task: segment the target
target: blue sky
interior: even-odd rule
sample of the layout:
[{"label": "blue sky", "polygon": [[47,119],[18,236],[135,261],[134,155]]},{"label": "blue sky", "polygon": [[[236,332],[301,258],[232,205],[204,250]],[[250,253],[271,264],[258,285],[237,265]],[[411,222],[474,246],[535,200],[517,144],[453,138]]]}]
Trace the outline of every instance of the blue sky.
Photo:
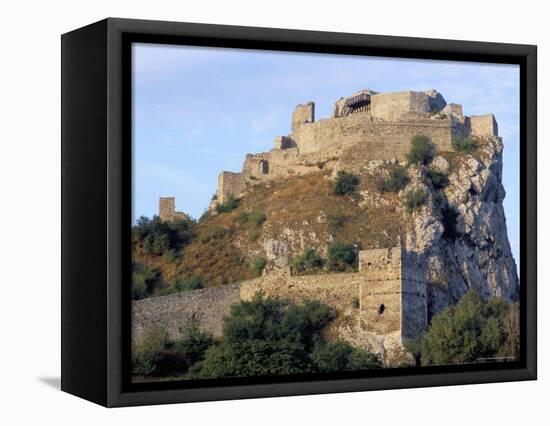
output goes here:
[{"label": "blue sky", "polygon": [[272,148],[275,136],[289,134],[291,114],[296,104],[314,100],[316,107],[316,119],[329,116],[335,100],[364,88],[381,92],[436,89],[450,102],[462,104],[466,115],[494,113],[504,142],[504,171],[503,182],[507,193],[504,204],[510,242],[515,259],[519,262],[519,66],[506,65],[299,53],[145,44],[133,44],[133,217],[158,215],[158,197],[175,195],[177,209],[199,217],[207,207],[216,188],[218,175],[221,170],[240,171],[246,153],[266,151]]}]

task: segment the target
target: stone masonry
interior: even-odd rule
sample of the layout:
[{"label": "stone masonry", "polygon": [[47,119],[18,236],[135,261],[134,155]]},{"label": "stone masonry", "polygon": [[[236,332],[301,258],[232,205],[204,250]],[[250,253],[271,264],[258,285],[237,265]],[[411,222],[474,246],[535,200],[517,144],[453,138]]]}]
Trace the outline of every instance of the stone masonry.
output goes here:
[{"label": "stone masonry", "polygon": [[[241,300],[249,300],[258,293],[290,300],[299,303],[309,299],[319,300],[335,309],[341,317],[353,318],[351,323],[337,329],[340,338],[380,354],[386,362],[397,359],[403,359],[404,349],[403,344],[406,339],[414,339],[427,327],[426,283],[416,277],[414,262],[410,262],[402,248],[398,246],[390,249],[363,250],[359,252],[359,272],[351,273],[293,276],[286,274],[266,274],[259,278],[235,284],[134,301],[132,312],[132,338],[137,342],[147,329],[157,326],[164,328],[172,340],[177,338],[184,323],[194,321],[202,328],[211,332],[216,338],[222,335],[223,317],[229,314],[231,306]],[[386,336],[394,336],[393,341]]]},{"label": "stone masonry", "polygon": [[161,197],[159,200],[159,215],[161,220],[164,221],[185,220],[190,218],[186,213],[177,211],[175,209],[175,197]]},{"label": "stone masonry", "polygon": [[240,196],[246,192],[247,186],[266,180],[283,178],[292,175],[302,175],[318,171],[320,163],[327,170],[352,170],[370,160],[403,160],[410,147],[410,139],[416,135],[427,135],[439,151],[450,151],[452,147],[452,138],[456,135],[483,137],[498,137],[498,127],[493,114],[469,117],[464,115],[460,104],[447,104],[442,95],[434,90],[414,92],[378,93],[369,89],[364,89],[348,97],[344,97],[336,101],[331,117],[315,121],[315,104],[311,102],[296,107],[291,120],[291,133],[286,136],[279,136],[275,139],[274,148],[268,152],[246,155],[241,172],[222,172],[218,180],[217,199],[212,205],[225,202],[229,195]]}]

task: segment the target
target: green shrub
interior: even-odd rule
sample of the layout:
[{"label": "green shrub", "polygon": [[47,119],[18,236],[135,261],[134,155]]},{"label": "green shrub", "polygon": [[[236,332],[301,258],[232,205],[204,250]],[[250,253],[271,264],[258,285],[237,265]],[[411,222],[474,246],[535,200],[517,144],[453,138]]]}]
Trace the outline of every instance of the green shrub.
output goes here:
[{"label": "green shrub", "polygon": [[352,308],[357,309],[361,308],[360,307],[360,301],[359,297],[354,297],[353,301],[352,302]]},{"label": "green shrub", "polygon": [[359,348],[355,348],[346,343],[338,341],[324,343],[318,342],[315,346],[311,356],[317,370],[322,373],[344,371],[355,371],[376,368],[381,368],[382,364],[378,356]]},{"label": "green shrub", "polygon": [[342,170],[338,171],[336,179],[333,185],[333,194],[338,195],[344,195],[349,194],[355,192],[356,188],[359,183],[359,178],[355,175]]},{"label": "green shrub", "polygon": [[446,174],[436,170],[428,170],[425,175],[425,179],[426,183],[430,183],[436,189],[442,189],[448,186],[449,182],[448,178]]},{"label": "green shrub", "polygon": [[252,263],[252,270],[257,274],[255,275],[261,276],[262,272],[265,267],[267,263],[267,259],[263,256],[259,256],[254,259]]},{"label": "green shrub", "polygon": [[428,198],[427,194],[424,190],[420,188],[416,188],[409,191],[407,193],[404,200],[406,209],[408,213],[410,213],[425,204]]},{"label": "green shrub", "polygon": [[352,244],[348,244],[343,242],[336,241],[329,244],[328,249],[328,265],[330,270],[337,271],[344,271],[347,269],[356,267],[357,259],[357,252],[355,248]]},{"label": "green shrub", "polygon": [[136,226],[133,227],[132,232],[134,238],[141,242],[145,253],[156,255],[161,255],[166,253],[170,250],[179,250],[191,241],[195,224],[194,220],[188,219],[181,219],[173,221],[161,221],[158,216],[154,216],[152,220],[143,216],[138,219]]},{"label": "green shrub", "polygon": [[[225,377],[244,377],[248,376],[307,373],[311,372],[324,371],[322,367],[318,367],[313,356],[314,349],[322,344],[321,330],[335,317],[332,310],[327,306],[315,301],[306,301],[302,306],[271,298],[265,298],[258,294],[250,301],[244,301],[232,306],[230,314],[224,321],[223,332],[223,339],[220,345],[210,347],[207,351],[204,361],[200,366],[200,370],[195,370],[198,377],[208,378]],[[360,356],[350,355],[344,367],[351,369],[353,365],[365,365]]]},{"label": "green shrub", "polygon": [[266,216],[264,212],[258,211],[256,212],[252,212],[249,216],[248,220],[253,224],[257,226],[259,226],[263,224],[266,220]]},{"label": "green shrub", "polygon": [[195,290],[204,288],[205,284],[204,278],[200,276],[193,276],[184,279],[180,278],[176,278],[173,283],[169,286],[162,289],[158,292],[158,295],[165,295],[182,292]]},{"label": "green shrub", "polygon": [[406,157],[409,164],[427,164],[431,162],[435,154],[435,147],[431,141],[427,136],[421,135],[415,135],[411,140],[411,146],[410,150],[407,154]]},{"label": "green shrub", "polygon": [[140,341],[132,347],[132,373],[138,375],[149,375],[155,372],[157,368],[157,364],[161,357],[167,341],[167,335],[166,331],[158,327],[156,327],[146,331]]},{"label": "green shrub", "polygon": [[426,335],[422,338],[420,356],[422,365],[443,365],[479,362],[486,358],[491,358],[501,356],[516,358],[519,354],[519,324],[518,317],[519,311],[516,304],[511,304],[500,298],[485,301],[476,290],[470,290],[463,297],[457,305],[446,309],[433,317]]},{"label": "green shrub", "polygon": [[131,292],[131,296],[133,300],[137,300],[142,299],[148,296],[148,292],[146,283],[142,276],[139,276],[134,273],[132,275]]},{"label": "green shrub", "polygon": [[176,341],[175,341],[173,346],[175,351],[184,354],[189,363],[192,364],[203,359],[206,351],[213,343],[213,339],[212,334],[201,330],[196,323],[190,323],[180,329],[181,337]]},{"label": "green shrub", "polygon": [[143,266],[134,266],[132,273],[132,297],[134,300],[144,298],[150,296],[158,285],[160,284],[160,271],[156,268],[150,268]]},{"label": "green shrub", "polygon": [[479,145],[477,141],[473,138],[460,135],[457,135],[452,137],[452,145],[454,150],[458,152],[465,153],[469,154],[474,152],[478,149]]},{"label": "green shrub", "polygon": [[248,222],[249,218],[249,213],[245,212],[241,212],[237,218],[237,221],[241,223],[241,224],[245,224]]},{"label": "green shrub", "polygon": [[321,256],[312,248],[308,247],[304,251],[302,255],[295,257],[291,260],[291,266],[294,272],[299,273],[309,272],[316,271],[322,268],[324,262]]},{"label": "green shrub", "polygon": [[378,187],[379,191],[384,192],[392,192],[396,193],[403,189],[408,184],[410,180],[407,174],[406,168],[402,166],[396,165],[390,169],[389,174],[387,178],[382,178],[378,183]]},{"label": "green shrub", "polygon": [[217,204],[215,208],[215,209],[218,214],[231,212],[232,211],[238,207],[239,203],[237,199],[232,195],[230,195],[227,200],[226,202]]}]

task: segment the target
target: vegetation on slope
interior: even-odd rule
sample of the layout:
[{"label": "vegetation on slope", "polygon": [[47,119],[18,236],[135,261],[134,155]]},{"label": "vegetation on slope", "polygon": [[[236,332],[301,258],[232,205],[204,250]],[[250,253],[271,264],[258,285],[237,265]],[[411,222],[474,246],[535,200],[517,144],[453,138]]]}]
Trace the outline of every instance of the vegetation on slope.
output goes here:
[{"label": "vegetation on slope", "polygon": [[444,365],[469,363],[499,360],[517,360],[519,356],[519,303],[510,303],[500,298],[485,300],[474,290],[470,290],[463,297],[457,305],[448,308],[433,317],[428,331],[419,341],[411,344],[410,349],[416,356],[421,365]]},{"label": "vegetation on slope", "polygon": [[187,326],[180,340],[169,343],[163,330],[154,330],[135,346],[133,352],[133,374],[142,378],[164,376],[170,376],[183,379],[262,376],[304,373],[363,370],[382,367],[379,358],[373,354],[340,341],[326,342],[320,333],[334,319],[334,312],[327,306],[315,301],[307,301],[299,305],[257,295],[253,300],[240,302],[232,307],[230,315],[223,322],[223,338],[218,342],[214,342],[209,334],[202,332],[194,325]]},{"label": "vegetation on slope", "polygon": [[[366,169],[360,172],[339,171],[334,180],[326,170],[303,176],[293,176],[277,181],[251,182],[244,198],[236,199],[231,197],[212,211],[204,214],[198,222],[190,220],[162,223],[158,217],[151,219],[141,218],[133,231],[133,256],[136,281],[133,298],[139,298],[238,282],[259,276],[268,262],[264,245],[267,240],[286,240],[292,272],[300,274],[356,270],[356,259],[351,259],[358,250],[392,246],[403,225],[402,208],[411,213],[422,207],[429,198],[427,192],[410,184],[409,167],[421,168],[424,183],[444,197],[443,191],[449,183],[448,176],[430,166],[435,152],[434,146],[426,136],[418,135],[412,138],[408,166],[394,164],[383,166],[374,174]],[[470,156],[478,155],[478,142],[467,138],[455,139],[456,152],[442,153],[453,167]],[[354,248],[344,263],[334,259],[334,251],[329,247],[332,243]],[[446,230],[444,238],[455,239],[454,226],[456,219],[451,210],[443,211]],[[364,193],[377,198],[379,202],[366,202]]]}]

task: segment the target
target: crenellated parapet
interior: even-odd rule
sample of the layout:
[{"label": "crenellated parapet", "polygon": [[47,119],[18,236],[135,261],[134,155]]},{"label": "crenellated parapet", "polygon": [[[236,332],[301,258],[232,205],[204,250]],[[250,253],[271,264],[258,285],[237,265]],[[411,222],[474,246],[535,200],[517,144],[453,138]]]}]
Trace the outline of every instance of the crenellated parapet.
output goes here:
[{"label": "crenellated parapet", "polygon": [[498,137],[498,125],[493,115],[465,116],[461,105],[452,103],[447,104],[442,95],[434,90],[379,93],[369,89],[364,89],[348,97],[341,98],[335,103],[332,117],[315,121],[315,105],[313,101],[296,107],[291,120],[291,131],[289,135],[276,137],[273,149],[268,152],[256,154],[247,154],[240,173],[221,172],[220,176],[217,197],[222,202],[231,194],[237,196],[246,190],[247,185],[261,181],[318,172],[320,164],[325,169],[341,170],[346,169],[353,170],[372,160],[403,160],[410,149],[411,138],[416,135],[428,136],[438,151],[452,151],[452,138],[457,135],[491,138]]}]

